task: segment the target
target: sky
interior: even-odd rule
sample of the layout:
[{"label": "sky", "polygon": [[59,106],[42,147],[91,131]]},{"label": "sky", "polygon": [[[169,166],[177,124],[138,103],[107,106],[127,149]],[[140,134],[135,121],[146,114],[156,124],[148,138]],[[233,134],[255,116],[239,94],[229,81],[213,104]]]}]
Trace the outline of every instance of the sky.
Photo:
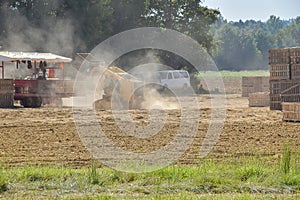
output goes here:
[{"label": "sky", "polygon": [[223,17],[229,21],[239,21],[240,19],[244,21],[252,19],[257,21],[259,20],[264,22],[268,20],[271,15],[274,15],[281,18],[286,20],[300,16],[300,0],[203,0],[203,5],[212,8],[220,10]]}]

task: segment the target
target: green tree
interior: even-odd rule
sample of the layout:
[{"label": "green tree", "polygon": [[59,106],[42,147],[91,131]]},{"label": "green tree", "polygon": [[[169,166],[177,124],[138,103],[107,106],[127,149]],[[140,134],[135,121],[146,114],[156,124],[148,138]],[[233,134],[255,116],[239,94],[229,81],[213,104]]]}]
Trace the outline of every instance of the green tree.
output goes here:
[{"label": "green tree", "polygon": [[284,27],[284,23],[280,18],[273,15],[272,14],[268,20],[267,20],[266,24],[267,28],[270,32],[271,34],[275,34],[278,31]]},{"label": "green tree", "polygon": [[262,58],[261,52],[257,48],[255,39],[252,34],[249,34],[249,32],[240,29],[230,24],[224,24],[222,28],[216,33],[216,40],[222,41],[215,56],[215,59],[219,68],[223,70],[238,70],[251,69],[255,69],[259,68],[259,63],[261,62]]},{"label": "green tree", "polygon": [[276,44],[274,39],[273,39],[272,35],[267,32],[262,30],[263,29],[257,29],[259,30],[255,31],[254,35],[257,45],[257,49],[261,52],[262,56],[262,62],[261,64],[264,69],[267,69],[269,61],[268,62],[269,58],[268,50],[272,48],[276,48]]},{"label": "green tree", "polygon": [[300,17],[297,17],[293,22],[284,28],[278,31],[274,36],[275,39],[278,47],[287,47],[300,46]]},{"label": "green tree", "polygon": [[148,26],[153,26],[166,28],[173,29],[186,34],[190,36],[196,40],[204,47],[210,52],[213,46],[213,37],[209,33],[210,25],[216,22],[220,13],[218,10],[209,9],[205,7],[201,6],[201,0],[162,0],[147,0],[146,3],[146,11],[144,16],[145,22]]},{"label": "green tree", "polygon": [[112,17],[112,28],[113,34],[116,34],[121,32],[124,31],[142,26],[144,25],[141,22],[142,17],[145,11],[145,1],[141,0],[111,0],[111,1],[110,5],[113,10]]},{"label": "green tree", "polygon": [[84,0],[86,1],[78,0],[64,0],[64,13],[73,20],[76,25],[77,32],[79,33],[81,40],[83,40],[86,46],[86,51],[89,51],[105,39],[112,35],[112,22],[113,22],[112,18],[113,10],[110,5],[111,1],[109,0]]},{"label": "green tree", "polygon": [[50,51],[72,55],[74,51],[86,51],[90,50],[112,34],[112,9],[110,6],[110,0],[51,0],[8,0],[6,4],[2,4],[1,14],[5,15],[4,23],[5,35],[8,39],[5,45],[9,49],[19,50]]}]

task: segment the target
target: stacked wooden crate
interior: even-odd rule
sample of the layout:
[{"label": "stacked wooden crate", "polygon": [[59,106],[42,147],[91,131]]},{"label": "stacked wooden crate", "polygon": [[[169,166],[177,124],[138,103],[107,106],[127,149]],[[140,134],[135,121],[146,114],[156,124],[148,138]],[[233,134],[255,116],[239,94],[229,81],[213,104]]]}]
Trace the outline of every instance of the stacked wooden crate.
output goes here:
[{"label": "stacked wooden crate", "polygon": [[254,76],[248,77],[242,77],[242,97],[249,97],[249,94],[253,93],[257,93],[264,92],[264,93],[269,92],[269,77],[265,76]]},{"label": "stacked wooden crate", "polygon": [[0,79],[0,107],[3,108],[10,108],[14,106],[14,81],[11,79]]},{"label": "stacked wooden crate", "polygon": [[283,102],[282,107],[283,105],[283,119],[284,121],[299,122],[300,120],[300,103],[298,102],[289,103],[287,102]]},{"label": "stacked wooden crate", "polygon": [[293,102],[297,101],[299,93],[297,93],[296,88],[300,81],[300,48],[284,48],[280,49],[270,49],[269,52],[270,76],[270,110],[282,110],[282,102]]},{"label": "stacked wooden crate", "polygon": [[270,104],[270,100],[269,93],[267,92],[259,92],[257,93],[253,93],[249,94],[249,107],[268,107]]}]

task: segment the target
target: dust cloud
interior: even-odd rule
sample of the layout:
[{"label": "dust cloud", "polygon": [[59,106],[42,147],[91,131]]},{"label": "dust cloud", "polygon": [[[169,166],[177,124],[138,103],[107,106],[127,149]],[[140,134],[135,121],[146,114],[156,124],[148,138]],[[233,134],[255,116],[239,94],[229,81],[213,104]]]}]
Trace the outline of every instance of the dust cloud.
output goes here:
[{"label": "dust cloud", "polygon": [[[17,9],[7,4],[2,4],[1,11],[3,18],[1,19],[4,32],[0,51],[32,52],[49,52],[69,57],[73,57],[73,53],[75,49],[84,49],[85,45],[78,35],[76,20],[70,16],[60,17],[56,17],[57,14],[52,13],[59,9],[62,4],[62,2],[58,0],[52,0],[54,1],[49,1],[47,7],[44,5],[43,1],[35,1],[32,6],[37,7],[32,12],[25,15]],[[31,71],[26,69],[28,67],[21,63],[18,70],[16,66],[10,66],[5,69],[5,78],[17,78],[22,79],[31,74]],[[72,69],[71,64],[65,64],[69,67],[65,67],[65,74],[74,74],[74,70]],[[46,12],[50,15],[46,15],[40,12]],[[69,76],[70,80],[73,77]],[[39,23],[32,23],[36,21]]]},{"label": "dust cloud", "polygon": [[169,110],[180,109],[180,105],[176,97],[168,97],[164,96],[154,88],[148,88],[145,92],[145,96],[144,100],[141,105],[142,110],[143,109],[150,110]]}]

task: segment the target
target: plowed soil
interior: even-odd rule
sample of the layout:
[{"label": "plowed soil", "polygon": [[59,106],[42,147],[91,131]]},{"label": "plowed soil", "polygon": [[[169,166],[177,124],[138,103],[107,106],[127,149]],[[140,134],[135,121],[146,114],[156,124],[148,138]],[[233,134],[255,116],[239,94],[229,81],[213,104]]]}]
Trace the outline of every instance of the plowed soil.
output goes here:
[{"label": "plowed soil", "polygon": [[[12,166],[36,164],[61,164],[73,166],[80,166],[87,165],[95,159],[83,144],[77,131],[73,116],[74,112],[71,108],[48,108],[34,109],[17,108],[13,109],[0,109],[0,162]],[[254,154],[278,156],[284,144],[290,144],[294,150],[300,150],[300,123],[290,123],[282,121],[282,113],[279,111],[270,111],[268,107],[262,108],[248,108],[248,100],[237,95],[227,95],[227,112],[224,127],[219,139],[208,157],[217,158]],[[134,152],[151,152],[159,149],[171,142],[176,135],[176,131],[180,126],[181,114],[180,110],[173,109],[167,111],[168,116],[164,126],[158,133],[147,138],[136,138],[121,130],[110,111],[101,111],[97,112],[98,119],[102,129],[114,145],[124,150]],[[198,130],[193,142],[178,160],[177,162],[187,164],[199,162],[198,153],[209,126],[211,113],[210,102],[211,97],[202,95],[197,97],[200,103],[201,107]],[[142,126],[150,123],[147,110],[134,110],[130,112],[133,122]],[[84,110],[75,112],[85,113]],[[197,120],[193,118],[189,120]]]}]

